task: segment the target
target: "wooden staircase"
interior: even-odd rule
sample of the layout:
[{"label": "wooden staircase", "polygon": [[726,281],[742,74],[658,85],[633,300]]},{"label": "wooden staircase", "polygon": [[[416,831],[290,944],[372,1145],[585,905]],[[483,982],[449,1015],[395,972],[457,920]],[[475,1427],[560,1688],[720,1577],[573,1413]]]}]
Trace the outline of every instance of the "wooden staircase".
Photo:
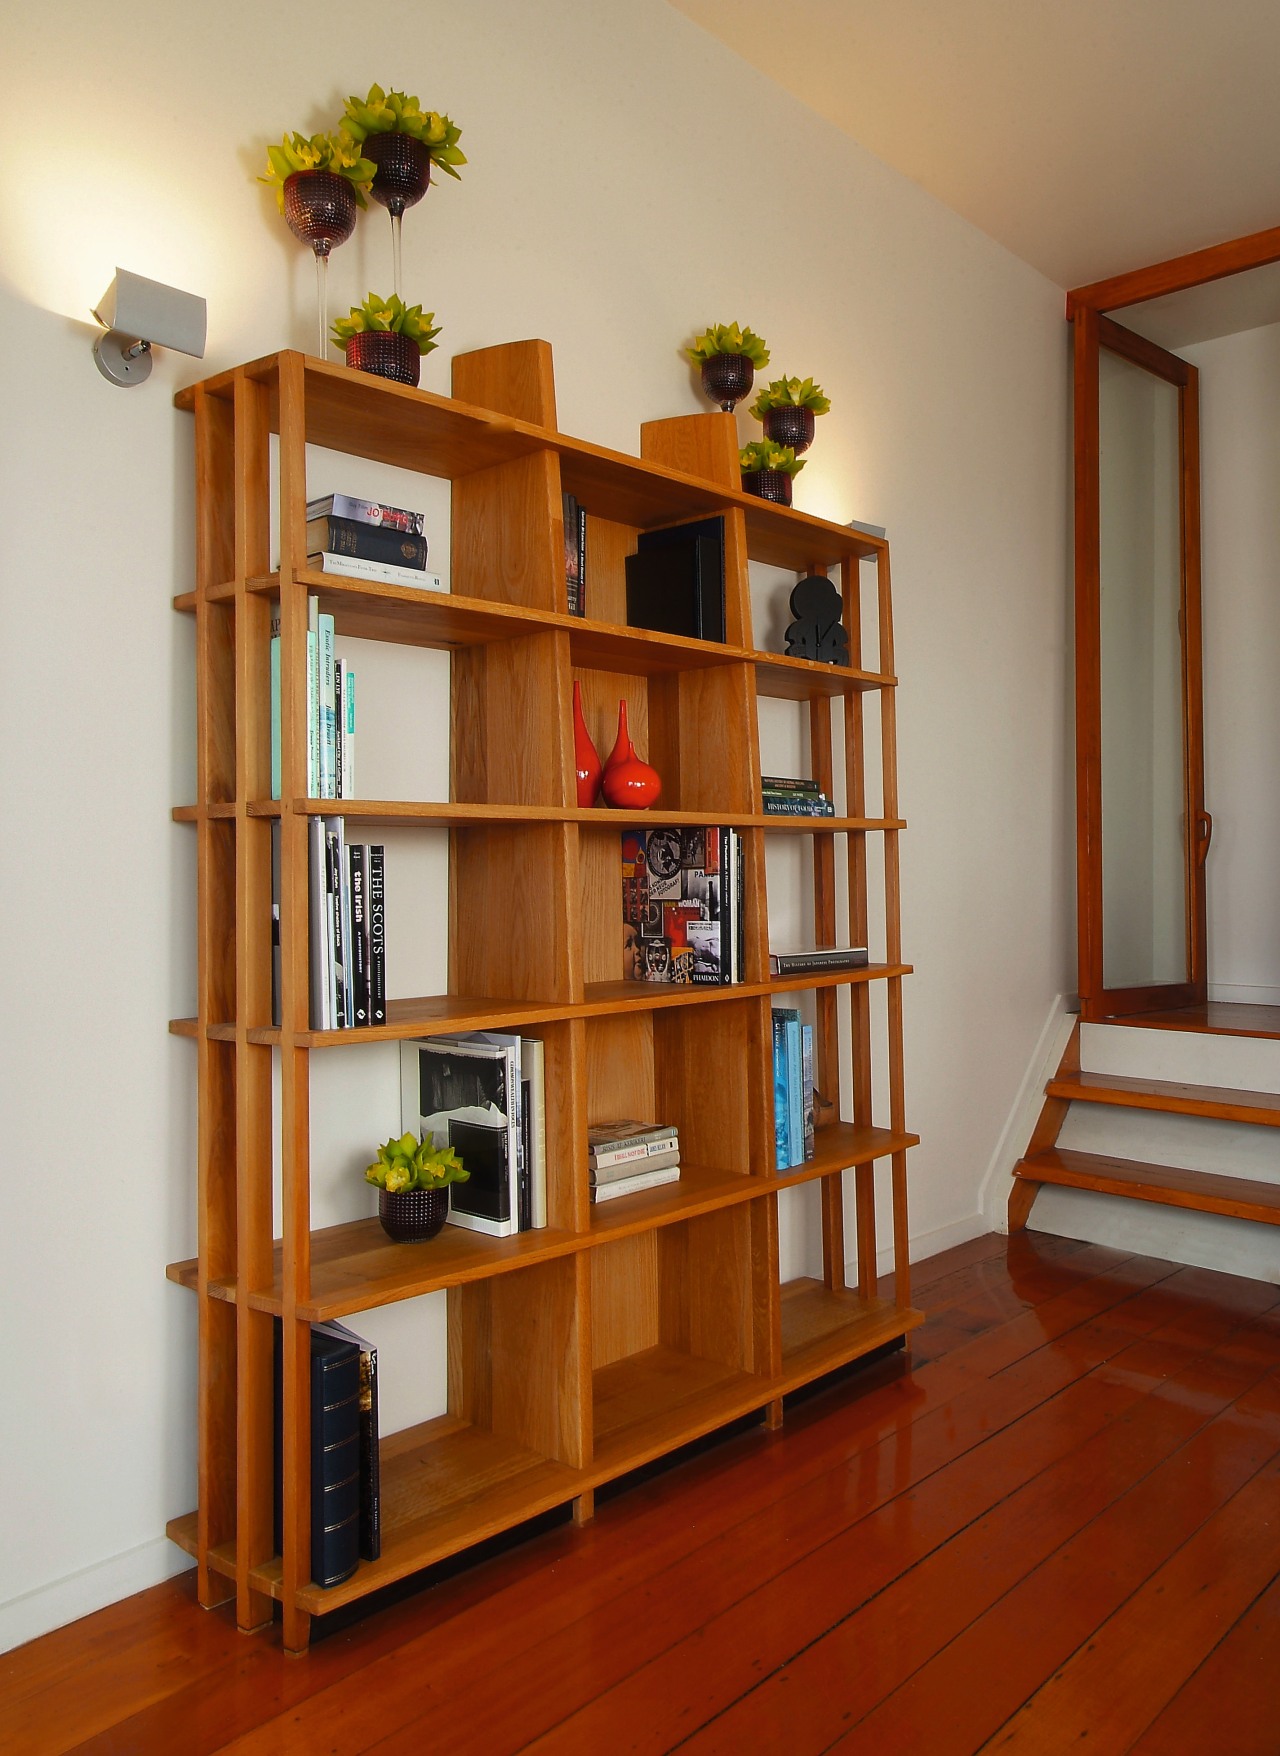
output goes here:
[{"label": "wooden staircase", "polygon": [[1280,1094],[1080,1071],[1080,1030],[1077,1024],[1055,1077],[1046,1084],[1046,1100],[1025,1156],[1014,1166],[1008,1213],[1010,1232],[1023,1229],[1039,1190],[1044,1185],[1070,1187],[1267,1224],[1280,1224],[1280,1181],[1273,1183],[1062,1148],[1055,1144],[1071,1103],[1089,1103],[1275,1128],[1280,1127]]}]

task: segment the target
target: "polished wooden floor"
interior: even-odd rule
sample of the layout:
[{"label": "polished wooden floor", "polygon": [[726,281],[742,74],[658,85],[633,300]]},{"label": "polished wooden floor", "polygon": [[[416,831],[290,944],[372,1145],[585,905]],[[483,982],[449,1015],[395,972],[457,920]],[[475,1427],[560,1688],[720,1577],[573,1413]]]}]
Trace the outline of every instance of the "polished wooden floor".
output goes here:
[{"label": "polished wooden floor", "polygon": [[914,1371],[897,1355],[789,1410],[783,1432],[746,1431],[605,1503],[589,1528],[562,1525],[315,1643],[306,1658],[284,1658],[276,1636],[240,1637],[225,1612],[201,1613],[184,1578],[144,1593],[0,1659],[0,1750],[23,1752],[308,1753],[603,1752],[867,1752],[938,1756],[984,1749],[1276,1756],[1280,1743],[1280,1288],[1027,1233],[976,1240],[920,1265],[916,1292],[931,1321],[915,1335]]}]

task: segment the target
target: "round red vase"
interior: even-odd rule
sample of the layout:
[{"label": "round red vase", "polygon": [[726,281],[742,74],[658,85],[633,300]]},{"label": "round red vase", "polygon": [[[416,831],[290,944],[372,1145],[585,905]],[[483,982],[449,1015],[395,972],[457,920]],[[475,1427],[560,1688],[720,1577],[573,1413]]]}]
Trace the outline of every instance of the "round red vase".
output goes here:
[{"label": "round red vase", "polygon": [[646,810],[657,801],[661,792],[661,780],[656,770],[638,758],[629,735],[626,700],[619,702],[619,725],[617,739],[603,770],[601,789],[608,805],[617,809]]}]

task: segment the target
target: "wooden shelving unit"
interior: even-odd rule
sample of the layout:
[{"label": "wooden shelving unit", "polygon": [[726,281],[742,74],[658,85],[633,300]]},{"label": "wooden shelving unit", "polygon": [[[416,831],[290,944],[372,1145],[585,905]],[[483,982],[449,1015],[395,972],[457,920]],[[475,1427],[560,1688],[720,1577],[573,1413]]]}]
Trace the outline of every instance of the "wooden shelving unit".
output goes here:
[{"label": "wooden shelving unit", "polygon": [[[881,541],[741,493],[732,417],[711,414],[646,424],[639,460],[564,436],[556,428],[550,349],[528,341],[455,358],[451,400],[286,352],[216,376],[178,396],[196,423],[197,585],[174,602],[197,626],[198,800],[174,811],[198,835],[199,1012],[173,1025],[198,1054],[198,1257],[168,1270],[199,1301],[199,1507],[169,1531],[197,1559],[202,1603],[234,1597],[240,1627],[260,1627],[281,1602],[286,1647],[305,1649],[311,1619],[566,1501],[588,1518],[595,1487],[753,1410],[777,1424],[786,1392],[906,1335],[921,1319],[908,1302],[903,1031],[889,551]],[[304,796],[306,604],[314,590],[340,634],[449,650],[453,697],[449,800],[342,800],[352,822],[450,833],[449,992],[392,1001],[386,1026],[358,1032],[312,1031],[308,1011],[307,819],[327,806]],[[550,1226],[503,1241],[452,1228],[428,1245],[392,1245],[373,1219],[312,1230],[309,1065],[325,1049],[470,1028],[516,1028],[546,1043]],[[634,737],[665,780],[657,821],[733,823],[742,830],[746,872],[746,981],[729,989],[663,988],[623,982],[618,924],[620,813],[576,807],[570,707],[574,681],[599,722],[627,697]],[[309,1323],[445,1289],[448,1303],[448,1413],[382,1440],[383,1557],[327,1592],[310,1581],[307,1483]],[[306,446],[311,443],[452,481],[452,595],[440,597],[305,570]],[[641,530],[714,514],[726,519],[726,644],[682,641],[625,626],[623,561]],[[764,837],[811,838],[816,934],[825,943],[868,934],[869,860],[882,862],[885,905],[880,961],[865,970],[770,981]],[[818,1086],[847,1096],[844,1119],[819,1129],[816,1160],[788,1173],[774,1170],[770,1005],[775,993],[812,990]],[[853,662],[837,669],[754,649],[747,561],[839,576]],[[631,1113],[678,1123],[684,1167],[680,1183],[593,1209],[588,1200],[587,1125]],[[847,817],[801,821],[762,815],[756,700],[795,702],[821,783],[843,770]],[[821,1187],[823,1277],[782,1284],[779,1271],[778,1192],[811,1180]],[[587,505],[589,621],[566,614],[561,490]],[[272,1542],[272,1317],[284,1319],[284,1554]],[[269,798],[268,639],[277,605],[283,646],[282,802]],[[281,829],[282,1026],[270,1022],[270,835]],[[891,1165],[894,1297],[878,1298],[874,1163]],[[862,715],[867,694],[880,698],[879,816],[868,815]],[[875,562],[873,668],[863,666],[861,561]],[[857,1286],[845,1286],[844,1173],[855,1186]],[[282,1236],[273,1237],[272,1130],[280,1128]],[[887,1116],[873,1117],[873,1056],[883,1051]],[[271,470],[278,471],[278,568],[269,523]],[[272,1055],[280,1057],[281,1111],[273,1121]],[[880,1030],[872,1030],[871,990],[886,995]]]}]

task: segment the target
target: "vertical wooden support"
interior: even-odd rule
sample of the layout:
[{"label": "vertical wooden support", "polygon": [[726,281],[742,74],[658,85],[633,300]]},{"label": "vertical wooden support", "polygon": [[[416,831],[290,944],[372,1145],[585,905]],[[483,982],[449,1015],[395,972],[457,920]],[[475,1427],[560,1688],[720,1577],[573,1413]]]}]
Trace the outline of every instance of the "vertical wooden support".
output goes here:
[{"label": "vertical wooden support", "polygon": [[259,1627],[272,1619],[271,1597],[254,1586],[250,1573],[272,1556],[272,1355],[270,1320],[249,1305],[250,1294],[269,1287],[272,1269],[271,1051],[248,1040],[248,1027],[269,1023],[270,931],[270,853],[267,824],[249,816],[249,801],[264,795],[262,751],[269,743],[267,666],[269,614],[267,603],[247,590],[247,579],[269,570],[269,536],[266,524],[269,418],[265,387],[240,371],[234,385],[235,463],[235,666],[237,734],[235,744],[235,851],[236,1079],[235,1146],[237,1197],[237,1531],[236,1564],[237,1621],[242,1630]]},{"label": "vertical wooden support", "polygon": [[[870,997],[866,983],[856,983],[849,988],[852,1029],[852,1088],[854,1119],[861,1124],[872,1122],[872,1077]],[[858,1293],[864,1298],[874,1297],[877,1284],[877,1258],[874,1166],[869,1164],[855,1169]],[[846,800],[849,817],[865,818],[867,807],[865,773],[864,708],[862,693],[854,691],[844,698]],[[848,837],[848,942],[857,946],[869,943],[866,837],[862,832]],[[846,559],[842,564],[841,577],[844,618],[849,638],[850,665],[860,669],[863,659],[859,561]]]},{"label": "vertical wooden support", "polygon": [[208,1564],[211,1549],[233,1542],[236,1530],[235,1469],[236,1445],[236,1323],[234,1310],[211,1296],[210,1282],[235,1275],[236,1261],[236,1203],[234,1128],[236,1096],[234,1056],[226,1043],[210,1038],[210,1025],[225,1023],[235,1012],[235,970],[232,956],[234,891],[228,881],[234,861],[234,828],[209,814],[209,806],[227,801],[234,787],[235,676],[230,660],[227,609],[209,602],[209,589],[231,578],[234,565],[234,531],[229,514],[234,458],[231,406],[201,388],[195,398],[198,524],[196,565],[197,823],[198,1238],[197,1593],[206,1608],[225,1601],[235,1588]]},{"label": "vertical wooden support", "polygon": [[310,1580],[309,1427],[310,1325],[297,1317],[297,1306],[310,1292],[309,1119],[309,1072],[307,1048],[298,1041],[310,1028],[307,817],[296,806],[307,794],[306,644],[307,592],[294,576],[305,564],[305,369],[302,355],[282,355],[278,370],[282,721],[281,728],[282,787],[281,816],[282,856],[281,915],[282,1013],[281,1048],[283,1490],[282,1581],[285,1647],[293,1652],[306,1649],[310,1617],[297,1607],[296,1594]]},{"label": "vertical wooden support", "polygon": [[451,372],[452,395],[459,400],[554,431],[557,427],[552,350],[546,341],[529,340],[497,345],[453,357]]},{"label": "vertical wooden support", "polygon": [[[890,977],[887,984],[887,1014],[890,1127],[898,1135],[906,1129],[905,1107],[902,977]],[[910,1273],[905,1150],[891,1155],[891,1174],[895,1301],[902,1309],[910,1304]],[[896,686],[881,688],[882,813],[886,819],[896,819],[899,814],[897,779]],[[902,960],[900,912],[899,830],[884,830],[886,961],[893,966]],[[877,587],[880,673],[895,675],[889,553],[886,547],[877,554]],[[846,578],[852,569],[856,585],[857,562],[846,563]]]},{"label": "vertical wooden support", "polygon": [[[837,943],[836,850],[834,834],[817,832],[812,836],[815,939],[820,946]],[[821,1207],[823,1275],[825,1285],[837,1291],[845,1286],[845,1259],[843,1173],[821,1179]],[[838,998],[835,987],[816,989],[815,1084],[829,1100],[839,1102]],[[816,695],[808,702],[812,776],[828,798],[834,797],[831,701],[824,695]]]}]

